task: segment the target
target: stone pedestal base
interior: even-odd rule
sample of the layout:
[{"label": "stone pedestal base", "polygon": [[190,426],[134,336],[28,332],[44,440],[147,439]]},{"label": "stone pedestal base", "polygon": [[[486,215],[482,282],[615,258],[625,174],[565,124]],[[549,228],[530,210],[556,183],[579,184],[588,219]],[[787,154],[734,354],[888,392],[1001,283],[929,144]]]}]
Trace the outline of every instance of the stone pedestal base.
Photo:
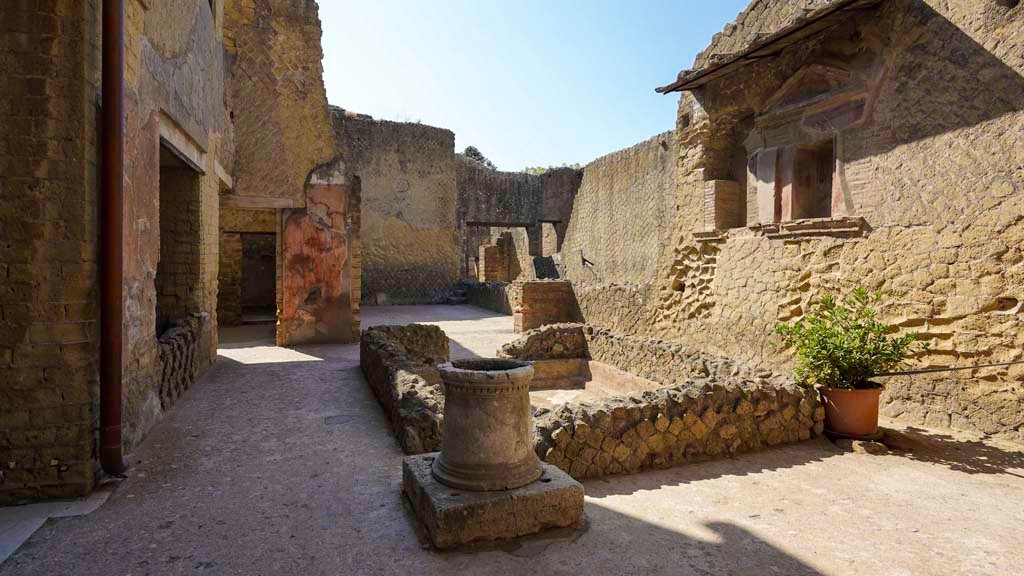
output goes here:
[{"label": "stone pedestal base", "polygon": [[542,464],[543,473],[540,480],[514,490],[486,492],[473,492],[453,489],[438,482],[431,474],[431,465],[438,453],[406,457],[403,462],[403,491],[409,500],[420,523],[425,527],[434,546],[440,550],[482,541],[511,538],[536,533],[549,528],[576,527],[582,520],[584,493],[582,485],[554,466]]}]

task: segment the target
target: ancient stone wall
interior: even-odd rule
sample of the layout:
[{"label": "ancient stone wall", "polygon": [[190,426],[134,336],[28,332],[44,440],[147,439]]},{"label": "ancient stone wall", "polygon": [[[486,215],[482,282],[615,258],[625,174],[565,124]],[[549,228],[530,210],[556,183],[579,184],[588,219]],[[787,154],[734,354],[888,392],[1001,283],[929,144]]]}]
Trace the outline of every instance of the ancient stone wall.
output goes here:
[{"label": "ancient stone wall", "polygon": [[281,346],[314,343],[344,343],[353,341],[359,330],[358,305],[353,296],[352,238],[358,237],[358,229],[351,213],[358,198],[352,178],[343,174],[341,165],[327,166],[313,174],[306,188],[306,208],[284,210],[278,250],[279,272],[282,276],[277,293],[278,306],[277,343]]},{"label": "ancient stone wall", "polygon": [[513,283],[499,282],[480,282],[466,285],[466,291],[469,304],[512,316],[518,296],[517,285]]},{"label": "ancient stone wall", "polygon": [[[474,254],[479,245],[479,238],[473,231],[474,227],[487,226],[497,228],[491,232],[492,236],[508,231],[512,233],[517,249],[517,259],[530,278],[536,277],[532,260],[536,256],[547,255],[559,249],[573,208],[573,200],[580,185],[581,171],[568,168],[553,169],[539,175],[491,170],[480,163],[460,155],[455,155],[458,187],[458,236],[463,265],[460,274],[467,275],[465,254]],[[551,227],[549,234],[556,234],[548,243],[553,247],[552,252],[544,252],[544,223]]]},{"label": "ancient stone wall", "polygon": [[224,47],[229,75],[228,107],[232,115],[237,146],[233,170],[234,188],[230,194],[252,198],[255,203],[269,199],[290,200],[292,208],[305,206],[304,187],[309,174],[314,168],[331,160],[335,154],[327,97],[323,82],[321,30],[317,3],[313,0],[238,0],[227,2],[224,7]]},{"label": "ancient stone wall", "polygon": [[522,332],[550,324],[575,321],[580,318],[571,282],[562,280],[516,281],[517,297],[514,304],[513,315],[514,332]]},{"label": "ancient stone wall", "polygon": [[584,168],[582,183],[576,195],[561,252],[563,276],[576,281],[607,284],[616,283],[642,284],[653,280],[656,273],[656,264],[662,248],[670,242],[674,207],[674,180],[677,158],[674,133],[666,132],[629,148],[607,155],[592,162]]},{"label": "ancient stone wall", "polygon": [[565,405],[536,413],[537,455],[579,479],[658,468],[710,459],[806,439],[823,432],[824,411],[814,390],[798,387],[785,375],[744,365],[669,342],[617,334],[605,328],[578,324],[556,324],[530,331],[501,349],[499,357],[538,361],[558,359],[586,358],[665,385],[657,390]]},{"label": "ancient stone wall", "polygon": [[[209,3],[145,3],[135,0],[126,2],[126,42],[125,255],[125,335],[127,342],[125,361],[124,435],[126,450],[134,448],[161,414],[160,389],[163,381],[158,338],[166,322],[195,314],[201,323],[195,360],[202,371],[216,357],[216,301],[219,236],[218,232],[219,192],[229,183],[224,166],[230,166],[233,151],[229,119],[225,109],[223,55],[219,23]],[[170,295],[157,289],[157,276],[163,281],[161,262],[164,256],[176,267],[173,300],[173,318],[158,319],[157,312]],[[161,225],[161,215],[188,212],[188,224]],[[177,194],[183,186],[191,192],[186,199]]]},{"label": "ancient stone wall", "polygon": [[694,69],[700,69],[712,64],[717,56],[728,56],[739,52],[763,36],[775,32],[805,16],[812,11],[832,4],[837,0],[753,0],[744,11],[739,14],[735,21],[726,25],[723,31],[714,35],[709,46],[699,53],[695,60]]},{"label": "ancient stone wall", "polygon": [[[739,365],[729,360],[681,350],[679,346],[663,342],[616,335],[605,329],[577,324],[557,324],[529,332],[501,349],[499,357],[539,361],[593,357],[591,349],[608,363],[623,361],[626,365],[610,365],[628,372],[629,367],[639,368],[652,376],[666,375],[673,384],[641,394],[610,397],[581,404],[571,403],[535,411],[535,449],[539,457],[579,479],[658,468],[722,457],[784,443],[805,440],[823,432],[824,411],[814,390],[798,387],[788,377]],[[414,325],[370,328],[361,335],[360,363],[369,384],[385,412],[404,451],[409,455],[438,450],[444,403],[442,382],[435,366],[448,359],[448,338],[436,326]],[[664,363],[652,373],[650,363]]]},{"label": "ancient stone wall", "polygon": [[[358,337],[360,297],[359,182],[340,157],[323,81],[321,27],[315,0],[254,0],[229,3],[225,8],[225,51],[229,72],[228,106],[234,120],[236,148],[233,189],[220,198],[224,206],[280,210],[276,264],[277,345],[317,341],[351,342]],[[318,184],[318,173],[326,174]]]},{"label": "ancient stone wall", "polygon": [[[778,57],[756,61],[681,98],[676,136],[679,148],[672,225],[668,241],[653,261],[655,274],[649,286],[626,278],[611,280],[571,267],[572,254],[561,254],[585,320],[620,331],[664,338],[762,367],[777,369],[788,366],[791,358],[771,332],[778,322],[799,318],[818,295],[864,286],[884,293],[883,319],[905,330],[917,330],[932,349],[912,362],[917,367],[959,366],[1024,359],[1024,292],[1024,139],[1024,11],[995,2],[965,4],[911,0],[892,0],[783,51]],[[912,423],[969,429],[1020,440],[1024,426],[1024,368],[1019,366],[889,380],[883,412]],[[748,154],[773,141],[786,142],[814,130],[835,140],[832,218],[761,224],[757,215],[760,175],[749,175]],[[746,226],[721,230],[708,224],[705,207],[710,182],[735,181],[748,196]],[[799,2],[756,2],[760,22],[786,21]],[[734,40],[720,36],[714,46],[727,46]],[[767,122],[795,121],[770,130]],[[817,96],[818,108],[801,108]],[[577,205],[574,220],[586,212]]]},{"label": "ancient stone wall", "polygon": [[[99,418],[97,384],[98,341],[97,214],[97,133],[100,69],[99,2],[87,0],[49,0],[31,3],[4,3],[0,6],[2,75],[2,184],[5,206],[0,227],[7,232],[0,253],[0,271],[7,289],[2,297],[4,336],[0,341],[0,369],[5,371],[0,413],[4,470],[0,477],[0,501],[81,495],[92,489],[96,469],[94,423]],[[179,238],[165,225],[167,241],[162,238],[160,201],[162,152],[170,151],[196,174],[188,211],[193,215],[186,262],[171,272],[179,280],[187,267],[190,281],[173,289],[183,288],[191,305],[187,313],[201,316],[195,356],[199,368],[210,364],[216,345],[217,196],[232,152],[230,129],[225,111],[220,33],[209,3],[158,3],[126,1],[125,66],[125,142],[124,249],[125,272],[124,443],[129,452],[161,414],[162,365],[158,340],[156,276],[164,253],[171,262]]]},{"label": "ancient stone wall", "polygon": [[167,410],[175,403],[178,397],[193,385],[200,369],[198,356],[201,332],[203,328],[199,319],[190,317],[175,321],[175,323],[162,333],[158,340],[160,358],[162,370],[159,394],[162,409]]},{"label": "ancient stone wall", "polygon": [[645,379],[666,384],[677,384],[692,378],[709,378],[713,380],[726,380],[734,378],[772,387],[785,387],[792,383],[792,379],[782,373],[746,365],[727,358],[711,355],[700,349],[685,346],[677,342],[620,334],[605,327],[574,323],[554,323],[525,332],[516,340],[503,346],[499,353],[499,357],[529,360],[587,358],[610,365]]},{"label": "ancient stone wall", "polygon": [[368,328],[362,335],[360,345],[360,366],[372,391],[384,410],[399,442],[406,455],[439,450],[440,440],[441,414],[443,410],[443,391],[440,376],[435,367],[439,363],[447,362],[449,357],[449,339],[439,327],[413,324],[404,326],[385,326]]},{"label": "ancient stone wall", "polygon": [[792,385],[780,388],[735,381],[724,382],[698,378],[686,383],[628,396],[564,405],[549,413],[539,415],[536,421],[537,453],[541,459],[562,469],[577,479],[636,472],[725,457],[785,443],[809,439],[824,423],[824,409],[817,404],[817,392]]},{"label": "ancient stone wall", "polygon": [[47,497],[76,497],[91,491],[94,481],[92,406],[98,381],[97,229],[96,214],[97,145],[95,100],[97,85],[89,64],[98,47],[90,32],[97,24],[96,2],[53,0],[41,2],[1,2],[0,9],[0,196],[3,200],[0,212],[0,406],[0,505]]},{"label": "ancient stone wall", "polygon": [[339,153],[348,173],[360,179],[360,206],[361,298],[371,304],[434,303],[442,301],[458,279],[459,255],[456,244],[455,206],[456,202],[454,136],[451,131],[419,124],[381,121],[335,109],[333,118]]}]

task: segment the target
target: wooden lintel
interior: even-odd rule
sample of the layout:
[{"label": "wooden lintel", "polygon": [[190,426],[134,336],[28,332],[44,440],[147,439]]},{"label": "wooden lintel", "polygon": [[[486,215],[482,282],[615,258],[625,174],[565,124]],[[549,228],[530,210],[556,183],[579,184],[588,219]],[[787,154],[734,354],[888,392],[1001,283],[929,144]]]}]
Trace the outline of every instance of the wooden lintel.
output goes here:
[{"label": "wooden lintel", "polygon": [[223,207],[229,207],[247,209],[274,209],[299,208],[304,207],[304,203],[298,200],[289,198],[254,196],[247,196],[230,194],[220,196],[220,205]]}]

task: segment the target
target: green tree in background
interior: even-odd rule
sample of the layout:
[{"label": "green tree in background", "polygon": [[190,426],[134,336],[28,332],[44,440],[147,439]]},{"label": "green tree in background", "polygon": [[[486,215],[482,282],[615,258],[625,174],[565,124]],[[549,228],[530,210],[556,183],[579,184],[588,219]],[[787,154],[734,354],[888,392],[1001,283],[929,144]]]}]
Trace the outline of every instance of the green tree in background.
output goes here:
[{"label": "green tree in background", "polygon": [[521,172],[534,175],[539,175],[551,170],[563,168],[568,168],[576,170],[579,170],[583,167],[578,163],[572,164],[563,164],[559,166],[553,166],[543,167],[539,166],[535,167],[526,167]]},{"label": "green tree in background", "polygon": [[486,167],[493,170],[497,169],[493,162],[491,162],[488,158],[484,156],[480,150],[474,146],[467,146],[463,152],[463,155],[480,163]]}]

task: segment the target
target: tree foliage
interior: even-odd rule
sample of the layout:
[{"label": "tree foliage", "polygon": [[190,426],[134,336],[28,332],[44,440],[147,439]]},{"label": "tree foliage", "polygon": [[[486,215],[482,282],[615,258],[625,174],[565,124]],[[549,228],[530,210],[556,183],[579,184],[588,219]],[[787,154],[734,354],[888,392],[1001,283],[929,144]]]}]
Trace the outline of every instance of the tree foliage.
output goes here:
[{"label": "tree foliage", "polygon": [[577,170],[579,170],[583,167],[578,163],[572,164],[563,164],[559,166],[553,166],[555,165],[544,167],[540,166],[524,168],[521,172],[534,175],[539,175],[552,170],[566,168]]},{"label": "tree foliage", "polygon": [[463,155],[481,164],[490,169],[495,170],[497,169],[494,163],[489,160],[486,156],[484,156],[480,150],[474,146],[467,146],[463,152]]},{"label": "tree foliage", "polygon": [[[793,324],[781,324],[776,327],[776,333],[782,336],[787,346],[795,347],[797,358],[795,372],[798,382],[810,386],[819,385],[829,388],[862,389],[876,387],[870,380],[873,376],[891,370],[904,362],[907,356],[916,349],[917,334],[890,335],[894,328],[878,320],[875,306],[880,300],[880,294],[873,294],[859,287],[841,301],[830,295],[824,296],[814,303],[810,312]],[[922,343],[919,349],[926,349],[927,345]]]}]

